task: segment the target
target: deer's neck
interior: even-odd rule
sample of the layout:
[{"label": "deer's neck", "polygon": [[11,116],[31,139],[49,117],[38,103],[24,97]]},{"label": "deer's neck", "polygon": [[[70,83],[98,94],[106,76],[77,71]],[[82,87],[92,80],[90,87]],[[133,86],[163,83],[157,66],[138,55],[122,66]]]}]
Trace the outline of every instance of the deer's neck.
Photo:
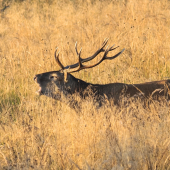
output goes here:
[{"label": "deer's neck", "polygon": [[84,92],[89,85],[91,85],[91,84],[79,79],[78,79],[71,75],[69,75],[67,83],[65,84],[68,92],[72,94],[74,93],[78,93],[76,92],[80,93]]}]

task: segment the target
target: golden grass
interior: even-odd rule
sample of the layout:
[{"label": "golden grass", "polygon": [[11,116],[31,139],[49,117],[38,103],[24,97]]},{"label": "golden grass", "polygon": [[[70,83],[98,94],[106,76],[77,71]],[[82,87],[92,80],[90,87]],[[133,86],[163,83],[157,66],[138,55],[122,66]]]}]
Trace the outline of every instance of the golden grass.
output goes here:
[{"label": "golden grass", "polygon": [[92,2],[65,1],[55,2],[50,5],[46,3],[26,1],[22,3],[11,3],[10,7],[0,14],[0,63],[1,61],[0,76],[0,169],[109,169],[115,170],[132,169],[170,169],[170,120],[169,109],[166,104],[160,105],[156,102],[151,105],[149,110],[145,109],[138,103],[133,103],[127,107],[118,108],[114,106],[107,105],[97,110],[93,107],[93,103],[87,101],[83,103],[83,107],[82,112],[78,113],[62,103],[53,100],[44,96],[39,97],[34,92],[38,90],[38,86],[34,83],[33,78],[35,74],[52,70],[59,69],[54,60],[54,51],[57,46],[59,47],[61,61],[66,65],[77,61],[75,54],[74,45],[77,40],[78,48],[82,47],[82,57],[88,57],[97,50],[105,38],[109,38],[109,45],[115,44],[120,46],[119,50],[125,48],[125,52],[119,57],[112,61],[105,61],[97,67],[79,72],[73,75],[77,77],[89,82],[102,84],[113,82],[138,83],[149,81],[159,80],[168,78],[170,74],[170,49],[169,45],[170,31],[170,1],[166,0],[159,1],[141,0],[123,1]]}]

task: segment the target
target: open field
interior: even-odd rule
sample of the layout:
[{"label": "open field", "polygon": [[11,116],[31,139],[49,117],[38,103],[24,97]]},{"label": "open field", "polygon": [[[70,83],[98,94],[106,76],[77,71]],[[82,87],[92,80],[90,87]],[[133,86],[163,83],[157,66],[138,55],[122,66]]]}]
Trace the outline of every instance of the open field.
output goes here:
[{"label": "open field", "polygon": [[115,44],[120,46],[116,52],[124,48],[124,53],[113,61],[105,61],[98,66],[91,69],[83,70],[78,73],[72,74],[76,77],[88,82],[104,84],[113,82],[136,83],[166,79],[170,78],[170,0],[133,0],[129,1],[125,0],[105,1],[55,1],[31,1],[27,0],[23,2],[8,1],[9,7],[2,11],[6,1],[0,1],[0,104],[0,169],[10,169],[15,170],[24,169],[54,169],[63,170],[68,169],[99,170],[103,169],[110,170],[157,170],[170,169],[170,109],[166,103],[162,104],[155,102],[151,104],[150,109],[144,109],[139,102],[133,103],[126,107],[118,108],[109,104],[98,109],[95,108],[92,102],[88,101],[84,102],[81,112],[77,113],[66,105],[44,96],[38,97],[35,92],[38,90],[38,86],[33,80],[35,74],[59,69],[54,59],[54,51],[57,46],[60,51],[60,58],[64,65],[76,63],[77,59],[74,47],[76,40],[78,43],[78,49],[82,48],[82,57],[86,58],[95,52],[102,43],[105,38],[109,38],[109,45]]}]

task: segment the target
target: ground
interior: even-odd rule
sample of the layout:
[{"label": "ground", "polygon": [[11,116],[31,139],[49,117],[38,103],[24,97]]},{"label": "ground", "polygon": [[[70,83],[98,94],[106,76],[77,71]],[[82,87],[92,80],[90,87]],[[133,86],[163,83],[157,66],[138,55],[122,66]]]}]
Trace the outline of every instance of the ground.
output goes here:
[{"label": "ground", "polygon": [[73,74],[76,77],[88,82],[102,84],[114,82],[129,83],[140,83],[165,79],[170,78],[170,49],[169,45],[170,25],[170,1],[166,0],[159,1],[145,0],[146,1],[134,0],[128,1],[124,0],[120,1],[69,1],[65,0],[57,1],[27,1],[0,1],[0,9],[4,9],[6,3],[9,7],[0,11],[0,59],[1,63],[0,76],[0,169],[99,169],[140,169],[170,169],[169,165],[170,147],[170,122],[169,108],[166,103],[161,103],[154,102],[149,109],[143,108],[139,102],[133,102],[127,107],[117,107],[109,104],[97,109],[90,100],[84,102],[82,111],[78,113],[59,101],[58,102],[45,96],[37,96],[35,92],[38,90],[38,86],[33,80],[35,74],[48,71],[58,70],[59,68],[55,62],[54,55],[55,48],[58,47],[60,54],[60,59],[64,65],[72,64],[78,61],[74,47],[77,40],[78,49],[82,48],[82,57],[85,58],[92,55],[101,45],[105,38],[109,38],[109,45],[119,45],[118,51],[125,48],[124,53],[113,61],[105,61],[98,66],[91,69],[84,70]]}]

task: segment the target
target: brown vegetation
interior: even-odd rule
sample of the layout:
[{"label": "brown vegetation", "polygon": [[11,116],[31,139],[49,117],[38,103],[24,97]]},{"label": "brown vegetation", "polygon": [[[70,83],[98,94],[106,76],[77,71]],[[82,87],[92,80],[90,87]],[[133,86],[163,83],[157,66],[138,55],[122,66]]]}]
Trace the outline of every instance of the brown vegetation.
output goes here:
[{"label": "brown vegetation", "polygon": [[127,107],[123,107],[119,109],[113,105],[107,105],[97,110],[90,100],[84,102],[82,111],[78,114],[66,105],[43,96],[39,98],[34,92],[38,89],[33,80],[35,74],[59,69],[54,60],[54,51],[57,45],[59,47],[62,61],[66,65],[77,62],[73,45],[77,40],[83,48],[82,52],[84,59],[95,51],[106,36],[115,44],[119,44],[121,48],[126,48],[123,54],[113,61],[107,61],[92,69],[84,70],[79,73],[74,73],[75,77],[82,79],[88,82],[99,84],[103,84],[115,82],[130,83],[139,83],[167,79],[170,73],[170,55],[169,39],[170,31],[169,27],[170,23],[170,2],[167,0],[158,1],[146,0],[144,1],[136,0],[130,1],[109,1],[105,2],[91,1],[86,2],[70,1],[68,2],[64,1],[49,3],[25,1],[21,3],[11,3],[10,6],[0,13],[0,63],[1,63],[0,74],[0,169],[113,169],[170,169],[169,165],[170,147],[170,124],[169,107],[164,103],[153,102],[149,109],[143,109],[138,101],[132,103]]}]

